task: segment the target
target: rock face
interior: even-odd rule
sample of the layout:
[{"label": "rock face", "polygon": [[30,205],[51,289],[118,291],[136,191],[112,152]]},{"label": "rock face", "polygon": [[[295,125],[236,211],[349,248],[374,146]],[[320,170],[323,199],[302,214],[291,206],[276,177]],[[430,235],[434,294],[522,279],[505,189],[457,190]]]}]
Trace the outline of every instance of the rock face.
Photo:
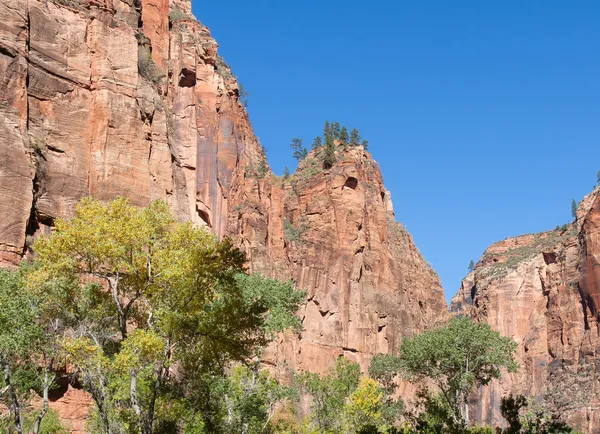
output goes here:
[{"label": "rock face", "polygon": [[451,312],[473,316],[476,320],[486,322],[502,334],[513,338],[518,344],[519,371],[474,394],[472,401],[477,421],[489,423],[500,421],[500,398],[510,391],[530,395],[562,416],[573,425],[589,433],[600,433],[600,365],[597,360],[600,350],[598,311],[600,296],[600,188],[583,200],[579,207],[576,221],[564,229],[507,239],[488,248],[472,273],[465,278],[459,291],[452,301]]},{"label": "rock face", "polygon": [[[308,292],[309,302],[301,309],[305,330],[301,336],[285,336],[267,352],[270,363],[286,362],[291,368],[323,371],[341,353],[366,366],[371,353],[394,351],[403,336],[435,325],[446,319],[446,307],[439,279],[416,249],[409,234],[394,219],[390,195],[385,189],[378,166],[362,147],[337,150],[337,162],[328,170],[323,169],[318,152],[310,154],[293,177],[283,180],[272,175],[240,101],[237,81],[217,51],[217,45],[207,29],[191,16],[191,4],[180,0],[3,0],[0,4],[0,216],[0,264],[16,264],[27,251],[32,236],[49,229],[57,217],[70,216],[77,201],[88,194],[104,200],[123,195],[142,206],[154,199],[164,199],[179,219],[210,227],[219,236],[231,236],[248,255],[250,269],[275,277],[293,279]],[[52,405],[79,430],[85,400],[73,390]]]}]

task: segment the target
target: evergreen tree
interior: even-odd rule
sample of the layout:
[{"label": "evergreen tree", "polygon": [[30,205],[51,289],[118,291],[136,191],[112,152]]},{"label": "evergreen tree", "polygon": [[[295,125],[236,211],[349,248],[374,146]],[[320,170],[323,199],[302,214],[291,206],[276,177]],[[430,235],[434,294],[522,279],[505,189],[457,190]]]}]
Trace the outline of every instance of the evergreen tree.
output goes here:
[{"label": "evergreen tree", "polygon": [[326,143],[328,138],[329,137],[333,139],[333,135],[331,126],[329,122],[327,121],[326,120],[324,127],[324,136]]},{"label": "evergreen tree", "polygon": [[283,179],[286,180],[290,177],[290,172],[288,167],[286,166],[284,169],[283,175]]},{"label": "evergreen tree", "polygon": [[331,126],[331,129],[334,140],[338,140],[340,139],[341,127],[339,123],[340,122],[333,122]]},{"label": "evergreen tree", "polygon": [[340,144],[346,148],[348,144],[348,140],[349,138],[347,130],[345,126],[343,126],[340,131],[339,140],[340,140]]},{"label": "evergreen tree", "polygon": [[312,147],[313,150],[318,149],[321,147],[322,147],[322,140],[321,136],[318,136],[313,140]]},{"label": "evergreen tree", "polygon": [[325,150],[323,160],[325,170],[326,169],[332,167],[335,161],[335,146],[334,141],[332,136],[327,136],[325,143]]},{"label": "evergreen tree", "polygon": [[350,143],[352,146],[356,146],[360,144],[361,140],[360,134],[356,128],[353,128],[350,134]]},{"label": "evergreen tree", "polygon": [[294,152],[293,157],[297,159],[298,163],[305,159],[307,155],[307,151],[305,147],[304,147],[302,143],[302,139],[298,138],[293,138],[292,141],[291,145],[290,145]]},{"label": "evergreen tree", "polygon": [[471,273],[474,270],[475,266],[475,264],[473,260],[471,259],[468,266],[468,269]]},{"label": "evergreen tree", "polygon": [[571,212],[573,219],[576,219],[577,217],[577,211],[578,205],[574,198],[571,204]]},{"label": "evergreen tree", "polygon": [[366,151],[367,149],[368,151],[368,147],[369,143],[368,140],[364,140],[362,141],[362,145]]},{"label": "evergreen tree", "polygon": [[600,171],[598,171],[597,174],[597,182],[599,186],[600,184]]}]

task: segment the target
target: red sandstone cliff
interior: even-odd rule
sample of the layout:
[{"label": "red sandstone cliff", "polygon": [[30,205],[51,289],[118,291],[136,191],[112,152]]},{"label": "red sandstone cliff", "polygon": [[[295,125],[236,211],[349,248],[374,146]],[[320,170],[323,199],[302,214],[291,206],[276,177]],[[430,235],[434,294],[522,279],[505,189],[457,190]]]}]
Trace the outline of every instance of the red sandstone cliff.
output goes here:
[{"label": "red sandstone cliff", "polygon": [[544,403],[577,427],[589,433],[600,433],[600,367],[598,360],[600,345],[598,317],[600,303],[600,188],[596,190],[581,201],[576,221],[567,228],[536,234],[507,239],[489,247],[475,268],[463,281],[461,288],[452,301],[451,310],[488,323],[502,334],[513,338],[518,343],[519,371],[474,394],[472,401],[479,422],[498,422],[500,398],[510,391],[534,396],[537,402]]},{"label": "red sandstone cliff", "polygon": [[[0,263],[17,263],[26,252],[31,236],[52,226],[54,218],[69,215],[78,199],[90,195],[107,200],[123,194],[141,206],[153,199],[166,199],[177,217],[210,228],[220,236],[230,235],[248,255],[250,269],[275,277],[292,278],[310,294],[301,312],[305,329],[301,336],[286,336],[268,350],[267,362],[283,362],[295,369],[325,370],[338,354],[345,354],[365,366],[371,353],[391,351],[398,346],[401,336],[433,326],[446,318],[446,307],[439,279],[419,253],[408,233],[394,219],[390,196],[385,189],[378,166],[361,147],[338,151],[336,165],[324,171],[318,156],[311,153],[291,179],[283,180],[272,175],[240,101],[237,81],[217,52],[217,45],[207,29],[191,16],[191,4],[178,0],[3,0],[0,4],[0,244]],[[81,429],[81,397],[73,392],[54,404],[64,418],[72,420],[76,429]]]}]

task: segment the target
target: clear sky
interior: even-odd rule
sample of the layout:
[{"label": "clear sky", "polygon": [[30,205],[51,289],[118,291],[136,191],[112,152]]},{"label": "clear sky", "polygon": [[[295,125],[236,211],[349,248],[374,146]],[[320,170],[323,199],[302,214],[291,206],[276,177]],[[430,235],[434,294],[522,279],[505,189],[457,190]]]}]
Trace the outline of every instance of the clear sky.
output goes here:
[{"label": "clear sky", "polygon": [[457,291],[471,258],[477,260],[488,245],[509,236],[551,229],[570,220],[570,203],[591,191],[600,167],[600,1],[427,1],[247,0],[211,1],[192,0],[195,17],[208,26],[220,45],[221,53],[250,94],[248,107],[254,130],[268,152],[269,165],[280,175],[285,166],[296,167],[289,144],[292,137],[302,137],[307,146],[320,133],[326,118],[356,129],[370,142],[370,150],[382,168],[385,184],[392,194],[396,216],[412,234],[418,247],[440,276],[448,299]]}]

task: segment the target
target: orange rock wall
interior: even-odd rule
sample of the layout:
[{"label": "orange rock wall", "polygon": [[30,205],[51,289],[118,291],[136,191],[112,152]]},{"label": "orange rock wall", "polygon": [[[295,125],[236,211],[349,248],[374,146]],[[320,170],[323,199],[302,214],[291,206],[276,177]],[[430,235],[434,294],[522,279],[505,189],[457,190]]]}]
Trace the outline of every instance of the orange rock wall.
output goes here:
[{"label": "orange rock wall", "polygon": [[535,397],[536,402],[546,405],[567,419],[570,423],[587,433],[600,433],[600,367],[598,360],[600,345],[597,310],[600,291],[598,268],[600,256],[600,191],[596,190],[583,200],[579,208],[577,220],[566,231],[558,230],[504,240],[488,248],[473,272],[467,276],[451,305],[451,310],[488,323],[502,334],[513,338],[518,344],[519,371],[474,394],[471,400],[478,422],[495,423],[501,421],[499,409],[501,397],[510,392],[522,393]]}]

